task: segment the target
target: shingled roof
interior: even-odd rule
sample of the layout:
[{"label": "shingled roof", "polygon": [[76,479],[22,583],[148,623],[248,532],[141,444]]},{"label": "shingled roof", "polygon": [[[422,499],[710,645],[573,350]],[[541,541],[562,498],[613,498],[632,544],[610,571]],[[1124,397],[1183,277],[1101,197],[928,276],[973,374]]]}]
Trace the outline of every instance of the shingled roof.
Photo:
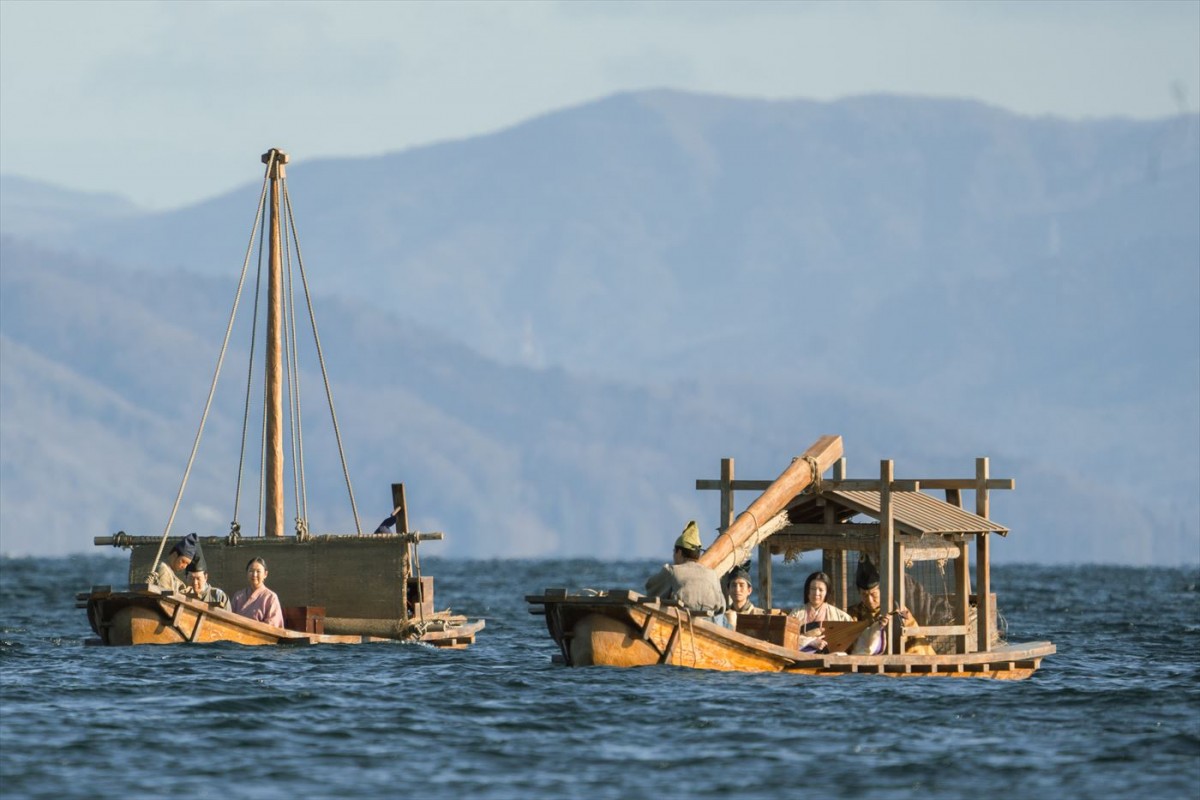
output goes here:
[{"label": "shingled roof", "polygon": [[[1009,529],[991,520],[968,512],[952,504],[937,499],[919,491],[891,491],[893,520],[898,531],[912,535],[997,532],[1005,536]],[[840,521],[847,521],[859,513],[877,520],[881,517],[880,491],[835,490],[801,495],[788,507],[789,521],[819,523],[823,518],[823,508],[817,503],[818,498],[835,503],[839,512],[834,516]]]}]

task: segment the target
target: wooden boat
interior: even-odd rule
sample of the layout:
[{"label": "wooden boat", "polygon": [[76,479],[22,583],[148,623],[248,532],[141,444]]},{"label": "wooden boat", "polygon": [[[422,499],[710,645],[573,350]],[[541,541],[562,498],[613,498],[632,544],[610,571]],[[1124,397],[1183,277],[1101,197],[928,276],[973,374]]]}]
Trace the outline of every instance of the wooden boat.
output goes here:
[{"label": "wooden boat", "polygon": [[[532,613],[544,616],[550,634],[559,647],[558,660],[567,665],[631,667],[661,664],[724,671],[765,671],[829,675],[864,673],[886,675],[1026,679],[1056,647],[1050,642],[1006,643],[1000,638],[990,576],[990,535],[1006,535],[1008,530],[987,518],[989,490],[1013,488],[1013,481],[989,478],[987,459],[978,459],[975,478],[895,480],[892,461],[883,461],[879,479],[846,480],[841,437],[823,436],[774,481],[734,481],[733,459],[723,459],[721,480],[697,480],[697,488],[721,490],[723,531],[700,561],[722,575],[758,551],[758,594],[768,609],[772,602],[772,556],[822,551],[822,568],[833,580],[830,602],[845,608],[851,553],[867,555],[880,565],[881,608],[904,606],[910,585],[909,565],[918,562],[953,563],[953,590],[933,599],[954,618],[949,623],[908,628],[901,624],[890,625],[883,652],[876,655],[849,655],[850,645],[870,623],[825,623],[830,653],[801,652],[799,620],[781,612],[737,615],[732,629],[666,601],[623,589],[575,592],[556,587],[527,597]],[[736,520],[731,518],[735,490],[764,491]],[[961,492],[975,491],[976,514],[962,510]],[[975,541],[975,594],[970,593],[969,543]],[[917,640],[932,644],[925,653],[914,653],[909,645]],[[922,488],[946,491],[945,501],[926,494]],[[822,479],[822,473],[833,467],[833,479]]]},{"label": "wooden boat", "polygon": [[[242,432],[242,463],[238,467],[231,528],[227,536],[198,537],[211,584],[232,593],[245,585],[246,562],[260,556],[269,563],[270,587],[280,597],[286,628],[280,628],[245,618],[191,596],[154,585],[149,576],[161,559],[180,506],[213,399],[254,247],[249,246],[221,353],[188,464],[164,532],[160,537],[119,534],[94,538],[95,544],[130,549],[129,588],[120,592],[103,585],[76,596],[98,638],[91,643],[106,645],[166,644],[228,641],[246,644],[345,643],[386,640],[415,641],[449,649],[469,646],[486,623],[435,609],[433,578],[422,573],[416,547],[422,542],[443,539],[443,533],[410,531],[404,484],[392,484],[391,507],[396,533],[363,533],[343,449],[311,301],[307,306],[353,520],[354,533],[313,535],[308,529],[298,391],[300,374],[294,277],[298,271],[306,301],[308,284],[298,242],[286,248],[286,272],[283,229],[296,230],[286,186],[287,154],[274,148],[261,157],[266,168],[255,229],[262,220],[265,229],[250,239],[267,240],[266,281],[265,381],[263,391],[261,504],[255,523],[258,535],[244,537],[238,517],[249,419],[248,410]],[[284,439],[291,445],[295,530],[285,536]],[[252,407],[248,380],[245,409]],[[284,414],[285,383],[289,404]]]}]

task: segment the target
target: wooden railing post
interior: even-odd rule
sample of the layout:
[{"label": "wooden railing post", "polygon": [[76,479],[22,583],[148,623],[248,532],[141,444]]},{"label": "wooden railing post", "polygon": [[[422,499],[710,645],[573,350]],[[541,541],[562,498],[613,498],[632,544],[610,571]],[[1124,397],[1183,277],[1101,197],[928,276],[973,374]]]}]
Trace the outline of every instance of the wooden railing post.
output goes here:
[{"label": "wooden railing post", "polygon": [[732,523],[734,515],[734,491],[732,486],[734,479],[734,458],[723,458],[721,462],[720,493],[720,515],[718,535],[725,532]]},{"label": "wooden railing post", "polygon": [[[978,651],[983,652],[990,650],[992,635],[992,615],[990,581],[990,536],[987,532],[976,535],[976,566]],[[987,482],[989,471],[989,463],[986,457],[976,458],[976,514],[987,519],[990,511]]]},{"label": "wooden railing post", "polygon": [[[830,602],[844,609],[851,605],[851,599],[853,582],[850,578],[848,568],[849,559],[848,552],[844,549],[831,552],[823,550],[823,569],[830,577],[833,583]],[[836,522],[834,505],[826,503],[823,510],[823,521],[828,533],[832,535]],[[846,459],[842,458],[833,464],[832,473],[833,480],[844,480],[846,473]]]},{"label": "wooden railing post", "polygon": [[[956,584],[955,607],[957,624],[964,626],[969,626],[970,570],[969,555],[969,541],[965,537],[958,544],[958,555],[955,566]],[[956,637],[956,652],[966,654],[969,650],[969,634],[965,632],[961,635]]]},{"label": "wooden railing post", "polygon": [[[897,596],[896,591],[895,536],[891,492],[891,486],[894,476],[894,466],[892,460],[882,460],[880,464],[880,562],[879,569],[881,581],[881,608],[886,613],[893,611]],[[888,638],[886,652],[892,653],[898,652],[900,638],[899,633],[900,625],[894,624],[889,626],[892,633]]]}]

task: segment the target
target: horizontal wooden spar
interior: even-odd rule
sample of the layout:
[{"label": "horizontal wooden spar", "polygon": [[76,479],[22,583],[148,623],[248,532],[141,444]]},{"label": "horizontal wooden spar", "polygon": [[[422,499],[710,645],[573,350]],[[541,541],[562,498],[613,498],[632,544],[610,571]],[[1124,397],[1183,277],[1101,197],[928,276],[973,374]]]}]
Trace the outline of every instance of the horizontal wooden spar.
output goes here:
[{"label": "horizontal wooden spar", "polygon": [[[965,478],[916,478],[893,480],[890,485],[891,491],[973,490],[979,487],[975,479]],[[880,479],[827,479],[822,482],[822,489],[830,491],[879,491],[881,483]],[[739,480],[730,481],[728,487],[735,491],[763,491],[774,482],[766,480]],[[1013,490],[1015,486],[1015,479],[987,479],[983,485],[989,490]],[[725,485],[718,479],[698,479],[694,482],[697,490],[721,490]]]},{"label": "horizontal wooden spar", "polygon": [[[860,530],[848,533],[830,533],[821,526],[810,526],[821,529],[817,532],[801,533],[792,533],[797,526],[789,526],[769,538],[768,544],[773,554],[785,553],[789,550],[804,552],[819,550],[840,551],[878,552],[878,525],[865,524],[863,528],[875,529],[871,531]],[[948,542],[943,544],[901,534],[896,536],[896,541],[906,546],[906,557],[914,561],[931,561],[958,558],[959,549],[957,545]]]},{"label": "horizontal wooden spar", "polygon": [[970,625],[943,625],[941,626],[918,626],[916,629],[907,627],[905,629],[906,635],[913,636],[937,636],[968,635],[971,631]]},{"label": "horizontal wooden spar", "polygon": [[[879,523],[836,523],[832,525],[821,523],[793,523],[779,529],[774,536],[818,536],[847,538],[864,535],[877,537],[879,532]],[[938,548],[966,541],[966,536],[979,535],[973,532],[965,533],[928,533],[923,536],[912,532],[896,531],[895,541],[911,548]]]},{"label": "horizontal wooden spar", "polygon": [[[878,491],[881,484],[880,479],[825,479],[821,485],[822,491]],[[773,481],[757,480],[734,480],[728,484],[731,490],[764,490],[772,485]],[[890,483],[890,491],[918,491],[925,487],[917,480],[905,479],[907,480],[895,480]],[[696,490],[719,490],[725,487],[719,479],[697,479]]]},{"label": "horizontal wooden spar", "polygon": [[[314,535],[302,541],[293,536],[289,537],[242,537],[236,545],[230,545],[226,536],[211,536],[198,538],[201,546],[263,546],[274,547],[290,545],[294,546],[333,541],[342,542],[380,542],[395,541],[399,543],[411,543],[419,541],[439,541],[444,539],[444,532],[408,532],[406,533],[360,534],[330,534]],[[138,545],[158,545],[162,536],[133,536],[121,532],[115,535],[94,537],[94,546],[110,546],[127,548]]]},{"label": "horizontal wooden spar", "polygon": [[[978,488],[978,482],[973,478],[959,479],[919,478],[914,480],[920,483],[922,490],[972,490]],[[984,481],[984,488],[991,490],[1015,490],[1015,479],[1000,479],[994,478]]]}]

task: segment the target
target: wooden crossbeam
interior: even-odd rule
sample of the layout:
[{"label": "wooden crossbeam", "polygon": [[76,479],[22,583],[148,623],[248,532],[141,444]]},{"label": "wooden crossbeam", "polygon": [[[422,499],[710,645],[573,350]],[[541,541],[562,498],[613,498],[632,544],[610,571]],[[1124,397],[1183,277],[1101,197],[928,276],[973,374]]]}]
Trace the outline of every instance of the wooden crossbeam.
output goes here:
[{"label": "wooden crossbeam", "polygon": [[[973,490],[979,488],[976,479],[942,478],[893,479],[890,489],[895,491],[944,490]],[[822,490],[839,491],[878,491],[881,484],[878,479],[827,479],[821,483]],[[763,480],[738,479],[728,482],[728,488],[735,491],[749,490],[762,491],[771,485],[773,481]],[[988,479],[984,487],[989,490],[1013,490],[1015,486],[1015,479]],[[696,479],[696,490],[720,490],[726,486],[720,479]]]}]

